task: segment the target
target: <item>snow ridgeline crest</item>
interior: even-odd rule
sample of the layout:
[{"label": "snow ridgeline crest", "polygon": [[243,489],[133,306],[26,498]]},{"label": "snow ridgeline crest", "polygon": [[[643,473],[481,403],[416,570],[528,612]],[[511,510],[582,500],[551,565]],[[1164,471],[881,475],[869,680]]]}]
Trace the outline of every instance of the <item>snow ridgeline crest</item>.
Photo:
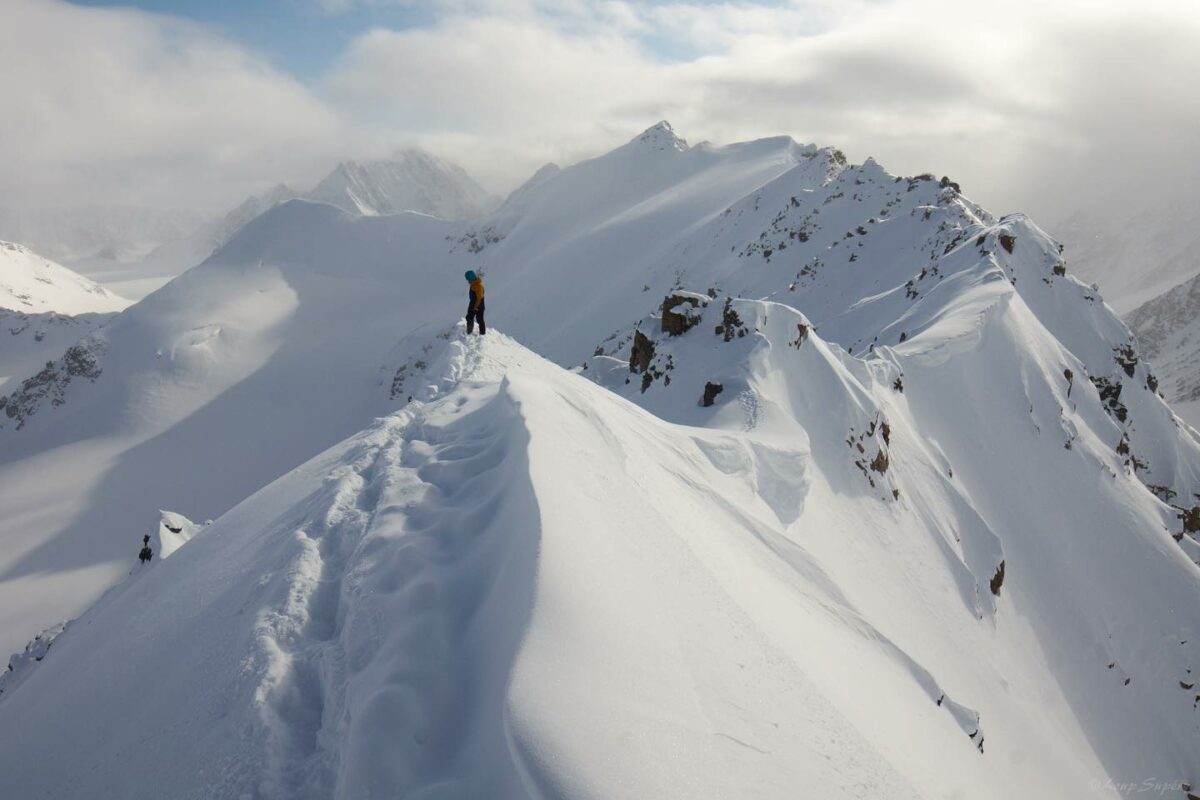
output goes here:
[{"label": "snow ridgeline crest", "polygon": [[[725,210],[706,249],[717,252],[723,242],[739,260],[757,257],[766,265],[782,259],[802,265],[787,286],[788,304],[809,311],[828,338],[855,354],[883,345],[897,346],[948,316],[969,309],[974,296],[991,295],[990,306],[1014,293],[1064,350],[1058,373],[1070,393],[1077,377],[1091,383],[1116,427],[1110,445],[1150,490],[1175,510],[1184,533],[1197,533],[1191,520],[1200,519],[1200,452],[1195,435],[1185,430],[1158,395],[1158,381],[1138,355],[1135,338],[1091,288],[1068,276],[1062,247],[1020,213],[997,219],[962,196],[955,181],[926,174],[911,178],[891,177],[870,159],[861,166],[847,165],[835,155],[827,159],[826,175],[818,188],[797,191],[795,182],[782,178]],[[740,294],[784,299],[777,287],[715,274],[716,283]],[[971,286],[1000,278],[1013,289],[980,293]],[[691,247],[680,255],[705,260],[712,257]],[[767,227],[755,230],[764,213],[771,214]],[[1072,434],[1067,432],[1063,446],[1070,447]]]},{"label": "snow ridgeline crest", "polygon": [[[577,670],[596,659],[524,631],[533,596],[539,501],[558,507],[544,476],[526,490],[534,436],[555,450],[553,410],[587,429],[586,416],[626,415],[634,430],[605,457],[646,458],[637,442],[646,434],[672,441],[674,428],[539,359],[495,331],[485,340],[452,335],[431,360],[426,385],[445,388],[428,405],[417,400],[247,501],[162,567],[110,595],[76,624],[90,640],[63,640],[81,649],[47,664],[61,674],[80,653],[95,651],[98,633],[113,620],[152,630],[156,614],[180,627],[161,641],[146,636],[125,657],[191,684],[198,672],[222,687],[213,700],[181,698],[189,709],[215,702],[210,723],[240,735],[188,737],[191,762],[224,766],[203,784],[210,797],[343,797],[416,795],[526,797],[555,777],[544,752],[576,718],[538,719],[547,668]],[[979,712],[955,701],[925,667],[846,606],[829,616],[849,615],[854,638],[883,653],[888,675],[937,714],[933,726],[943,733],[952,726],[977,754],[985,753]],[[541,559],[561,559],[561,550],[593,549],[611,535],[566,536],[559,524]],[[135,797],[158,789],[179,763],[162,758],[140,774]],[[722,437],[689,444],[686,436],[676,441],[713,460],[707,470],[719,475]],[[233,590],[219,593],[216,625],[196,606],[197,592],[211,591],[213,580]],[[887,786],[887,770],[868,765],[854,780]],[[543,643],[521,665],[513,665],[525,635]],[[839,718],[823,733],[852,738],[855,751],[864,746]],[[179,636],[190,643],[189,652],[208,652],[203,664],[176,649]],[[519,714],[501,712],[508,692],[520,694]],[[112,689],[116,703],[127,697],[130,682],[118,679]],[[110,769],[101,767],[93,787],[110,785]],[[179,732],[167,731],[159,745],[170,751]],[[727,738],[736,748],[747,733],[733,728]],[[251,641],[249,657],[227,644]],[[572,704],[550,699],[544,707],[564,711]],[[246,526],[248,520],[270,520],[262,531]],[[280,515],[280,497],[299,502]],[[99,670],[110,668],[109,653],[99,653]],[[636,556],[629,568],[646,569],[646,559]],[[587,593],[569,592],[582,607]],[[637,502],[651,508],[654,491]],[[638,686],[637,672],[621,679]],[[584,554],[578,568],[596,563]],[[723,722],[734,727],[741,711]]]}]

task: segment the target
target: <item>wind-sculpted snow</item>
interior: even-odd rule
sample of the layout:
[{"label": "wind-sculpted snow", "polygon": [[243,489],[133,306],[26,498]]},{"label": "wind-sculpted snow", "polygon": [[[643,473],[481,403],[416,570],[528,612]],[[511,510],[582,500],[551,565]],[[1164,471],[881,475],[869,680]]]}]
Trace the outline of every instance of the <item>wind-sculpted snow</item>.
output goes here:
[{"label": "wind-sculpted snow", "polygon": [[[908,389],[887,403],[886,370],[875,376],[811,334],[797,348],[775,347],[774,334],[804,319],[788,308],[744,302],[737,312],[752,333],[716,348],[750,340],[746,388],[763,396],[759,428],[676,426],[542,360],[499,334],[464,341],[458,331],[428,352],[425,396],[279,480],[229,512],[162,563],[140,572],[73,623],[17,688],[0,697],[0,787],[6,795],[103,798],[684,796],[691,797],[1014,797],[1111,796],[1106,779],[1146,772],[1182,782],[1195,774],[1195,711],[1176,680],[1195,659],[1195,621],[1164,612],[1196,606],[1195,571],[1161,530],[1152,530],[1139,484],[1124,477],[1122,492],[1092,493],[1093,509],[1070,505],[1081,479],[1054,488],[1067,507],[1046,531],[999,502],[974,513],[982,471],[1004,492],[1020,480],[915,435],[914,421],[932,401]],[[885,414],[899,500],[871,491],[809,408],[817,399],[837,408],[852,400],[848,421]],[[998,596],[968,583],[970,541],[1003,540],[1008,572]],[[764,357],[809,379],[759,385]],[[1104,580],[1116,605],[1088,601],[1087,581]],[[135,742],[152,733],[156,758],[146,760]],[[1092,533],[1086,550],[1071,547],[1085,526]],[[1171,545],[1130,548],[1145,536]],[[711,335],[700,326],[679,338]]]}]

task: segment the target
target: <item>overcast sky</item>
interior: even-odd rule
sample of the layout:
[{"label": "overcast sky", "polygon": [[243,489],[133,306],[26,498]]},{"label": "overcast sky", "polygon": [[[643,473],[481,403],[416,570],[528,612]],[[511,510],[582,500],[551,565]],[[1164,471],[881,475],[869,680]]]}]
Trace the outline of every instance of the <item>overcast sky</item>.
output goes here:
[{"label": "overcast sky", "polygon": [[1200,160],[1200,7],[1198,0],[825,0],[632,2],[601,0],[136,0],[119,5],[102,1],[0,0],[0,204],[152,203],[217,211],[281,180],[305,188],[339,158],[373,156],[413,143],[461,164],[488,188],[502,195],[548,160],[566,164],[611,148],[664,117],[689,141],[727,142],[779,134],[842,148],[854,162],[873,155],[893,173],[932,172],[957,179],[967,194],[998,213],[1022,209],[1046,217],[1128,181],[1172,181]]}]

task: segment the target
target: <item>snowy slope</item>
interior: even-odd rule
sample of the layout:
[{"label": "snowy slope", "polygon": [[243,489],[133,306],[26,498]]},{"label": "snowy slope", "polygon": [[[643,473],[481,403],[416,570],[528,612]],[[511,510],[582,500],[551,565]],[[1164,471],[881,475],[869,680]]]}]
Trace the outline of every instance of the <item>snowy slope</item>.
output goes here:
[{"label": "snowy slope", "polygon": [[[1197,471],[1196,445],[1149,390],[1145,365],[1128,366],[1129,333],[1095,295],[1066,275],[1055,245],[1022,217],[995,221],[944,181],[893,178],[872,162],[853,168],[834,150],[799,145],[785,137],[720,147],[686,144],[664,123],[603,157],[547,173],[486,220],[456,224],[418,215],[361,218],[325,205],[291,200],[255,220],[209,261],[127,311],[32,387],[17,387],[6,400],[0,459],[0,539],[12,543],[0,562],[0,632],[15,649],[33,632],[75,611],[116,573],[130,533],[164,505],[200,519],[214,517],[272,478],[358,429],[408,395],[399,371],[417,359],[406,349],[462,314],[464,267],[487,272],[492,322],[560,364],[577,364],[642,319],[679,282],[733,296],[774,297],[806,312],[825,337],[862,356],[876,343],[893,345],[944,318],[970,333],[979,314],[1017,292],[1030,312],[1073,353],[1058,372],[1074,392],[1105,393],[1115,427],[1106,431],[1111,448],[1129,450],[1142,478],[1166,497],[1190,505]],[[67,494],[33,478],[51,464],[73,477]],[[240,443],[231,462],[228,441]]]},{"label": "snowy slope", "polygon": [[1185,420],[1194,426],[1200,427],[1200,276],[1187,281],[1140,306],[1125,318],[1137,338],[1141,351],[1152,362],[1157,373],[1159,390]]},{"label": "snowy slope", "polygon": [[[394,797],[1010,797],[1119,796],[1107,783],[1153,774],[1177,788],[1197,776],[1197,731],[1191,697],[1177,685],[1197,662],[1197,603],[1197,570],[1167,536],[1148,494],[1127,474],[1100,492],[1079,459],[1119,468],[1113,453],[1091,443],[1066,453],[1028,428],[1012,442],[1023,415],[1001,399],[954,415],[927,354],[902,357],[910,388],[893,392],[894,365],[857,363],[810,332],[797,348],[786,344],[803,317],[786,307],[746,301],[734,305],[750,333],[727,342],[699,327],[678,341],[680,358],[716,349],[759,398],[757,424],[746,430],[736,400],[698,420],[690,394],[667,404],[663,386],[658,408],[707,426],[681,426],[663,420],[527,352],[503,335],[435,344],[415,402],[292,472],[229,512],[166,561],[138,571],[54,640],[43,661],[0,699],[0,790],[21,797]],[[969,455],[973,446],[991,447],[1000,461],[1034,449],[1072,479],[1052,489],[1065,512],[1033,525],[996,493],[1039,488]],[[903,490],[897,501],[854,469],[838,423],[862,423],[884,412],[890,431],[865,440],[891,454],[884,481]],[[988,356],[1012,356],[1002,314]],[[962,433],[994,413],[1008,417],[974,441]],[[1009,566],[995,595],[986,572],[1001,553]],[[981,365],[974,374],[985,391],[997,372]],[[1081,417],[1106,418],[1096,402]],[[981,493],[999,502],[976,512]],[[137,745],[152,735],[154,758]],[[937,431],[918,430],[940,415]]]},{"label": "snowy slope", "polygon": [[208,221],[188,236],[167,242],[148,254],[137,266],[137,272],[149,276],[174,276],[206,259],[249,222],[274,206],[301,195],[285,185],[281,184],[260,195],[253,195],[221,217]]},{"label": "snowy slope", "polygon": [[[124,783],[120,730],[95,756],[102,796],[133,796],[167,784],[201,792],[194,768],[218,763],[225,795],[352,796],[461,781],[487,796],[626,796],[671,794],[663,786],[697,787],[689,796],[796,796],[1115,796],[1105,781],[1197,780],[1196,656],[1200,443],[1162,401],[1129,331],[1095,292],[1072,278],[1058,244],[1022,215],[996,219],[933,176],[905,178],[784,137],[725,146],[689,145],[664,123],[600,158],[541,173],[486,219],[454,223],[419,214],[368,217],[297,199],[255,218],[210,259],[123,313],[5,398],[0,447],[0,642],[15,652],[35,633],[77,615],[95,595],[128,572],[142,535],[170,507],[193,519],[215,518],[285,474],[139,579],[123,584],[59,638],[50,656],[0,703],[0,725],[28,726],[31,744],[64,736],[74,710],[34,711],[44,693],[66,691],[101,717],[106,708],[64,653],[138,652],[130,661],[205,687],[176,711],[147,707],[120,724],[185,737],[178,720],[204,718],[212,733],[188,759],[158,759],[146,788]],[[464,310],[463,269],[485,270],[491,325],[512,336],[464,346],[450,327]],[[15,787],[82,780],[83,760],[59,782],[38,760],[15,754]],[[121,709],[143,673],[103,671]],[[211,654],[203,683],[179,641]],[[103,636],[121,618],[152,634]],[[574,378],[515,343],[582,373]],[[395,742],[396,770],[375,749]]]},{"label": "snowy slope", "polygon": [[64,267],[40,256],[22,245],[0,240],[0,309],[36,314],[51,312],[69,315],[116,312],[128,306],[129,302],[113,294],[103,287]]}]

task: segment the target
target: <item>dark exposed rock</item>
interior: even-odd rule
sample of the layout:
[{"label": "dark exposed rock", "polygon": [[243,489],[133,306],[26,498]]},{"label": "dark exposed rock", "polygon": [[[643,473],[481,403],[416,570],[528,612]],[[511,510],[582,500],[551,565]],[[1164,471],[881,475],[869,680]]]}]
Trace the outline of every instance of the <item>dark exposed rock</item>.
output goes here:
[{"label": "dark exposed rock", "polygon": [[709,407],[713,405],[716,397],[723,391],[723,384],[706,382],[703,396],[700,403],[704,407]]},{"label": "dark exposed rock", "polygon": [[798,328],[797,338],[791,342],[792,346],[798,349],[807,338],[809,331],[809,326],[803,323],[797,323],[797,330]]},{"label": "dark exposed rock", "polygon": [[1187,509],[1181,509],[1178,515],[1183,523],[1183,529],[1185,533],[1193,533],[1200,532],[1200,505]]},{"label": "dark exposed rock", "polygon": [[646,373],[655,352],[654,344],[639,330],[634,332],[634,337],[630,353],[629,370],[635,373]]},{"label": "dark exposed rock", "polygon": [[732,298],[726,298],[722,313],[722,324],[715,327],[715,334],[722,335],[725,342],[730,342],[733,338],[744,336],[746,331],[744,324],[737,313],[732,307]]},{"label": "dark exposed rock", "polygon": [[889,458],[885,449],[881,448],[871,462],[869,467],[876,472],[882,474],[886,473],[889,466]]},{"label": "dark exposed rock", "polygon": [[1102,377],[1091,377],[1090,380],[1097,389],[1101,400],[1106,409],[1122,423],[1127,421],[1128,413],[1127,408],[1119,401],[1123,386],[1119,381],[1115,381]]},{"label": "dark exposed rock", "polygon": [[1006,562],[1002,560],[990,581],[990,589],[993,594],[998,596],[1004,581],[1005,576]]},{"label": "dark exposed rock", "polygon": [[1069,399],[1073,386],[1073,380],[1074,376],[1073,371],[1068,368],[1065,368],[1063,374],[1068,383],[1068,389],[1067,396]]},{"label": "dark exposed rock", "polygon": [[15,420],[17,430],[23,428],[27,419],[32,416],[47,400],[53,408],[64,405],[67,386],[75,379],[83,378],[94,382],[101,374],[98,357],[104,347],[96,340],[87,340],[71,346],[57,362],[48,362],[40,372],[24,381],[19,389],[8,396],[0,406],[8,418]]},{"label": "dark exposed rock", "polygon": [[[680,335],[696,325],[700,322],[700,316],[691,312],[700,306],[700,300],[695,297],[680,295],[669,295],[664,300],[661,307],[661,317],[662,331],[672,336]],[[688,306],[681,311],[677,310],[681,306]]]},{"label": "dark exposed rock", "polygon": [[1133,377],[1138,360],[1137,354],[1132,345],[1128,344],[1114,348],[1115,360],[1118,365],[1121,366],[1128,377]]},{"label": "dark exposed rock", "polygon": [[1012,234],[1002,233],[999,237],[1000,246],[1011,255],[1014,251],[1015,243],[1016,239]]}]

